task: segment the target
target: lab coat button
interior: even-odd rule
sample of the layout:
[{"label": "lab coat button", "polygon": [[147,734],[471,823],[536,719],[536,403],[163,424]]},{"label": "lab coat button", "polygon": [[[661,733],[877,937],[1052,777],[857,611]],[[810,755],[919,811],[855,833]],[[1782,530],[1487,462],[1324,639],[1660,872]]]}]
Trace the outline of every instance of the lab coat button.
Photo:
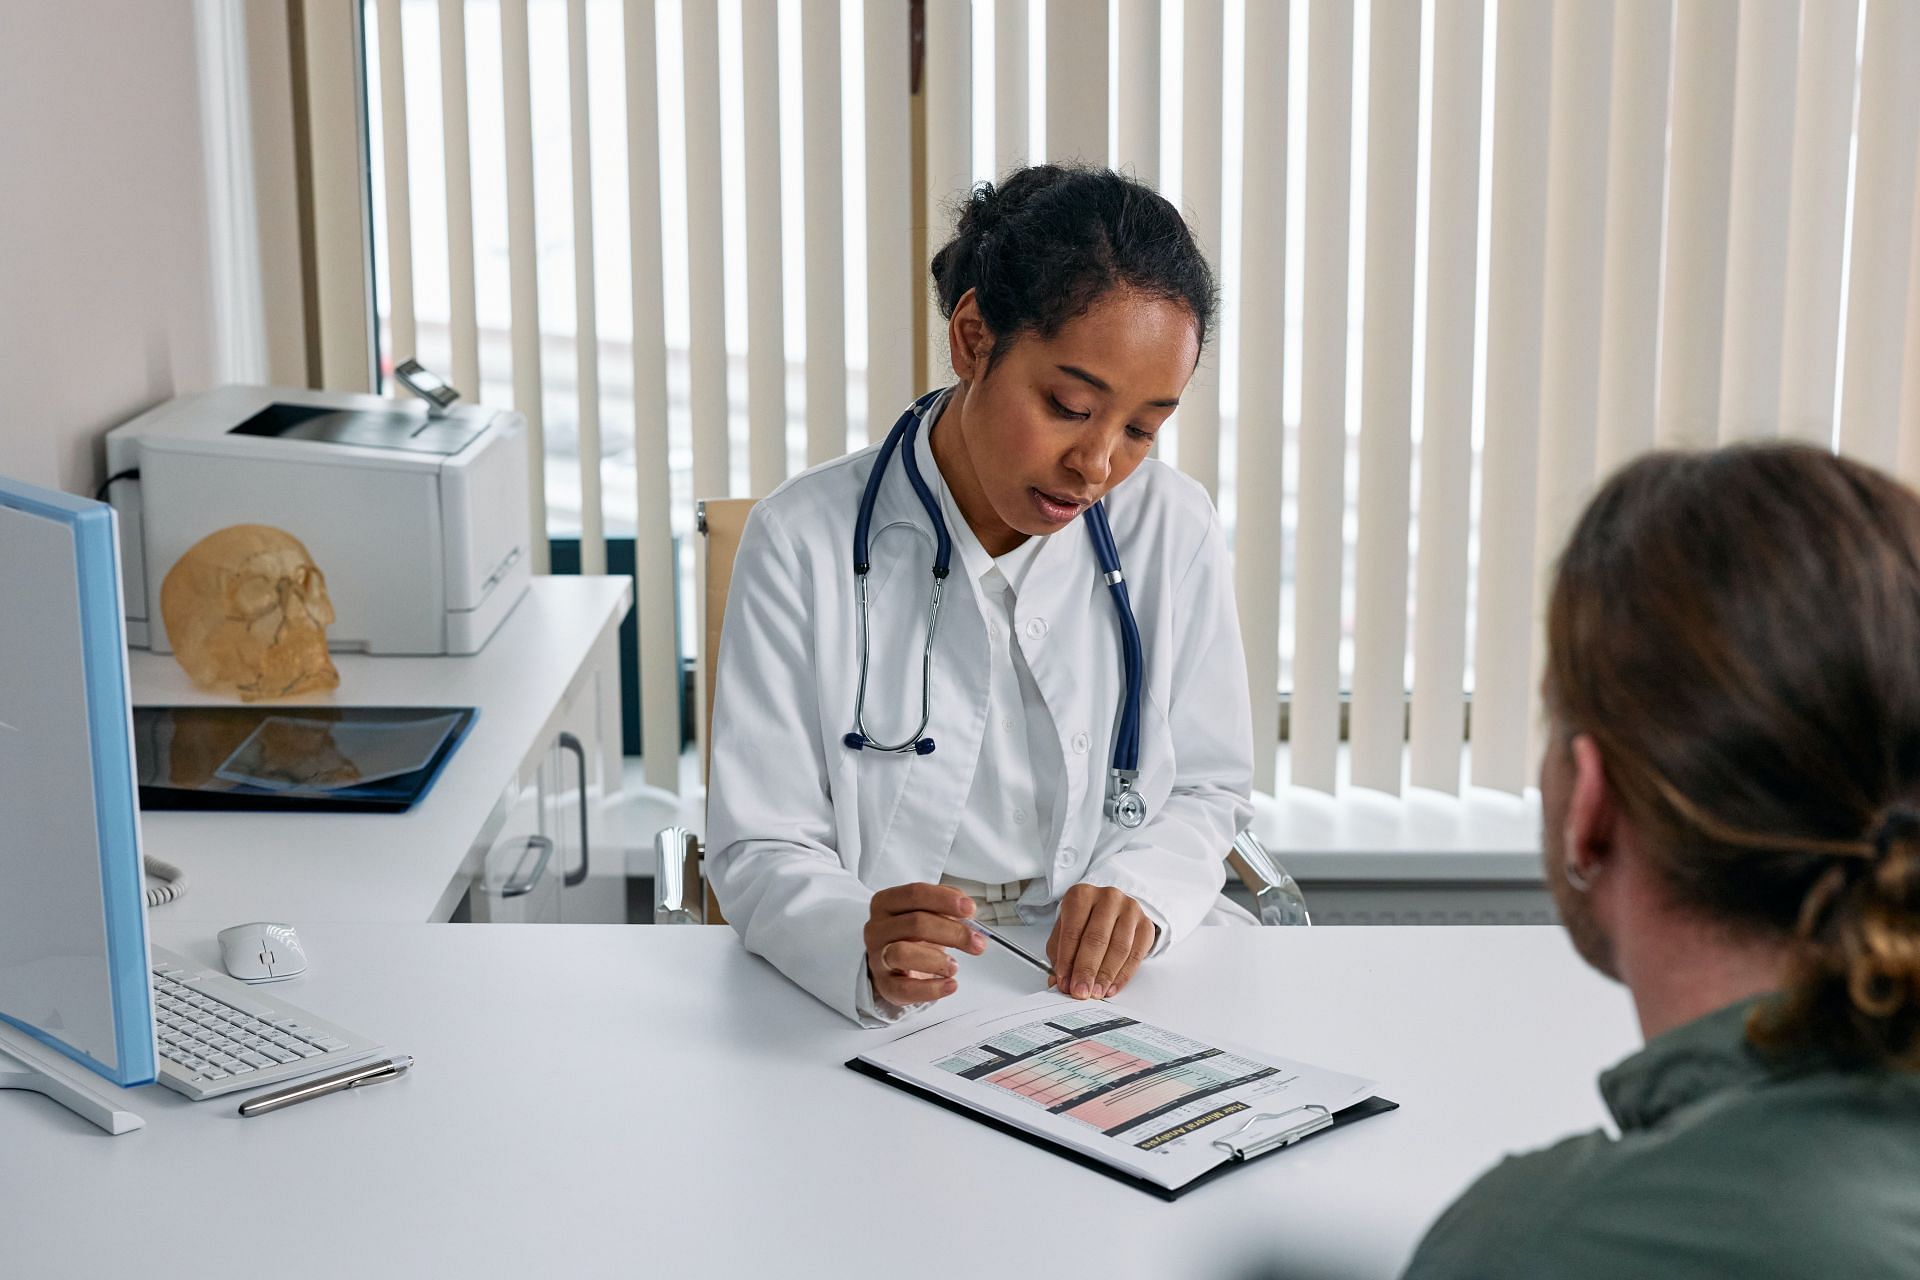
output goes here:
[{"label": "lab coat button", "polygon": [[1016,809],[1013,814],[1016,825],[1024,825],[1027,819],[1027,812],[1023,809]]},{"label": "lab coat button", "polygon": [[1085,731],[1075,733],[1071,740],[1071,747],[1075,754],[1084,755],[1090,750],[1090,737]]},{"label": "lab coat button", "polygon": [[1044,619],[1036,617],[1028,621],[1025,629],[1028,637],[1036,640],[1044,637],[1048,631],[1048,625]]}]

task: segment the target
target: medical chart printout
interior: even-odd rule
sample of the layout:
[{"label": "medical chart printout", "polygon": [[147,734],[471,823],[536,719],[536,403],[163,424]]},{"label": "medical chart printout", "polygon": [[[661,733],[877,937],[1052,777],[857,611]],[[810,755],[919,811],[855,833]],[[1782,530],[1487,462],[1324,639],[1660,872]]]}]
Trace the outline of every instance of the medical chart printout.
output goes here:
[{"label": "medical chart printout", "polygon": [[1266,1126],[1285,1127],[1313,1114],[1293,1109],[1316,1105],[1334,1114],[1370,1096],[1373,1082],[1290,1060],[1202,1040],[1168,1029],[1110,1002],[1074,1000],[1045,992],[1016,1002],[983,1008],[907,1033],[860,1058],[870,1064],[968,1107],[1079,1151],[1172,1190],[1232,1158],[1231,1148],[1214,1145],[1221,1139],[1251,1140]]}]

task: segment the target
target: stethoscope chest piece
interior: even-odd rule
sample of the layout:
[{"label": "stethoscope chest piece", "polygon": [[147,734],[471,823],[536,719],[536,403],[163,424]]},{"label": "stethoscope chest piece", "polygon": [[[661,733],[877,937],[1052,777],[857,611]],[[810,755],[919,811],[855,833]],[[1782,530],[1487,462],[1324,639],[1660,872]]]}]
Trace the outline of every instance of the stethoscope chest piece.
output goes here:
[{"label": "stethoscope chest piece", "polygon": [[1106,817],[1121,827],[1130,830],[1141,827],[1147,816],[1147,805],[1140,793],[1132,785],[1137,772],[1116,769],[1110,772],[1104,808]]}]

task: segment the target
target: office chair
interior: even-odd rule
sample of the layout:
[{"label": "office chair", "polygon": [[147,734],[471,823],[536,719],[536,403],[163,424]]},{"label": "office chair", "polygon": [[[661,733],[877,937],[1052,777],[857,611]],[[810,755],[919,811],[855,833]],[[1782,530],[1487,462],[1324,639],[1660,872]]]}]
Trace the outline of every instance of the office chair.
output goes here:
[{"label": "office chair", "polygon": [[[703,583],[707,618],[702,643],[704,683],[704,708],[702,778],[706,779],[717,652],[734,561],[753,499],[709,499],[697,505],[697,529],[705,540]],[[670,826],[655,834],[655,924],[725,924],[725,920],[702,873],[704,851],[701,839],[684,826]],[[1262,925],[1303,926],[1312,924],[1305,897],[1294,879],[1249,829],[1239,833],[1225,859],[1254,897]]]}]

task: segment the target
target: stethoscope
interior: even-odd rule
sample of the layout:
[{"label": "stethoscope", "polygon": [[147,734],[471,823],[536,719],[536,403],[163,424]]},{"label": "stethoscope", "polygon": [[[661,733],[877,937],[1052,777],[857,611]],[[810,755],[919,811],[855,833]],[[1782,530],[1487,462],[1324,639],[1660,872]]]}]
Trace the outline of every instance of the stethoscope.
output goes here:
[{"label": "stethoscope", "polygon": [[[901,754],[929,755],[936,747],[932,738],[924,735],[930,718],[930,689],[935,637],[953,545],[938,502],[919,470],[913,441],[927,414],[947,394],[944,388],[919,398],[903,413],[886,437],[865,485],[854,528],[853,559],[859,619],[859,670],[854,729],[842,738],[847,748]],[[864,718],[870,652],[868,575],[870,570],[869,529],[882,480],[894,453],[900,452],[908,480],[933,525],[936,541],[927,627],[922,660],[921,719],[912,734],[894,745],[880,742],[868,731]],[[1090,505],[1084,517],[1103,580],[1109,588],[1120,627],[1124,691],[1104,805],[1105,816],[1123,828],[1139,828],[1147,817],[1147,805],[1134,786],[1138,776],[1140,704],[1144,653],[1103,501]]]}]

